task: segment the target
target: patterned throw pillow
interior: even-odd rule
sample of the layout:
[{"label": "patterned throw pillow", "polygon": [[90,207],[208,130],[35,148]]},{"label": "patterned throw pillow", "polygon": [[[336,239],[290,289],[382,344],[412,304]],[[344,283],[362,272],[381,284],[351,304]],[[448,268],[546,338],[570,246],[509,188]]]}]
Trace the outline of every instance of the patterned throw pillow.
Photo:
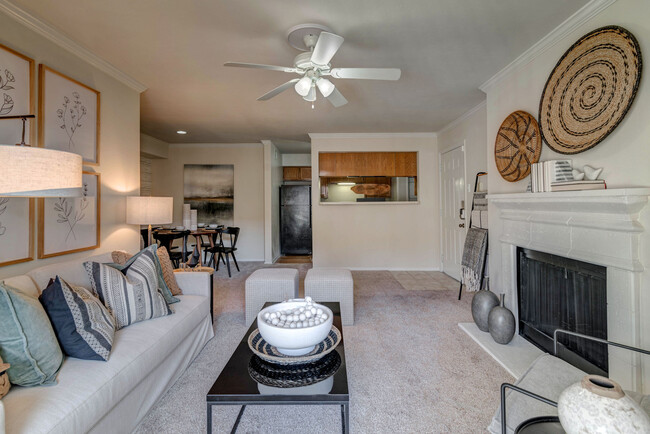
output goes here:
[{"label": "patterned throw pillow", "polygon": [[110,265],[93,262],[84,263],[95,293],[115,317],[117,330],[132,324],[154,318],[172,314],[159,288],[157,258],[155,251],[157,246],[151,246],[136,254],[124,268],[118,269]]},{"label": "patterned throw pillow", "polygon": [[111,352],[115,328],[115,320],[109,311],[91,291],[83,287],[70,285],[58,276],[42,293],[39,298],[49,317],[60,345],[66,355],[81,359],[107,361]]},{"label": "patterned throw pillow", "polygon": [[[174,282],[173,283],[180,292],[173,273],[170,280],[165,274],[165,269],[163,265],[163,256],[165,256],[170,265],[168,266],[173,270],[169,257],[165,248],[158,249],[156,245],[147,247],[151,249],[156,249],[156,259],[158,275],[158,284],[167,304],[173,304],[181,301],[173,295],[175,295],[168,281]],[[137,254],[135,256],[125,251],[112,251],[112,259],[115,264],[120,266],[115,268],[121,269],[128,266],[134,259]]]},{"label": "patterned throw pillow", "polygon": [[173,296],[182,295],[182,291],[178,285],[175,277],[173,272],[174,268],[166,248],[157,248],[157,253],[163,277],[166,284],[170,291]]},{"label": "patterned throw pillow", "polygon": [[7,372],[11,383],[22,386],[35,386],[55,383],[57,374],[63,361],[63,355],[45,310],[36,298],[25,294],[19,290],[0,282],[0,355],[5,362],[11,365]]}]

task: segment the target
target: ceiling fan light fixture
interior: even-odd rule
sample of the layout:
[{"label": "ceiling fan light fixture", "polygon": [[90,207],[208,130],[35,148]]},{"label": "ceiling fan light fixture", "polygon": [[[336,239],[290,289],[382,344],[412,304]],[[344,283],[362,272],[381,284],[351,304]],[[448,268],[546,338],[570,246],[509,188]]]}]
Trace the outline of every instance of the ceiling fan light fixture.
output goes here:
[{"label": "ceiling fan light fixture", "polygon": [[333,91],[334,91],[335,87],[335,86],[332,82],[325,78],[320,77],[316,83],[317,86],[323,96],[326,97],[330,96]]},{"label": "ceiling fan light fixture", "polygon": [[307,94],[308,95],[303,96],[303,99],[310,102],[314,102],[315,101],[317,97],[315,87],[316,86],[312,85]]},{"label": "ceiling fan light fixture", "polygon": [[298,94],[304,97],[306,97],[309,93],[312,87],[312,79],[306,75],[300,79],[295,85],[295,89]]}]

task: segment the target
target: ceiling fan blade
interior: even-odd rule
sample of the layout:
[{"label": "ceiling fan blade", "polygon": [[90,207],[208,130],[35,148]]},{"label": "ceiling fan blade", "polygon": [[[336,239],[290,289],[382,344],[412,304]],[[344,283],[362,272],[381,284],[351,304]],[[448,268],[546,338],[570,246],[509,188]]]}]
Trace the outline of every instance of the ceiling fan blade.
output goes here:
[{"label": "ceiling fan blade", "polygon": [[331,76],[335,78],[350,79],[361,79],[384,80],[399,80],[401,73],[401,69],[397,68],[332,68],[330,72]]},{"label": "ceiling fan blade", "polygon": [[316,44],[313,50],[311,58],[311,62],[317,65],[327,65],[338,50],[344,40],[344,38],[335,34],[323,31],[319,36]]},{"label": "ceiling fan blade", "polygon": [[299,79],[296,78],[289,81],[279,86],[263,95],[256,100],[260,101],[264,101],[267,100],[292,87]]},{"label": "ceiling fan blade", "polygon": [[261,69],[278,71],[291,73],[292,72],[296,72],[296,68],[285,67],[272,65],[258,64],[251,63],[231,62],[226,62],[223,66],[234,67],[250,68],[257,69]]},{"label": "ceiling fan blade", "polygon": [[347,99],[341,94],[339,90],[335,88],[331,94],[327,97],[328,101],[335,107],[340,107],[348,103]]}]

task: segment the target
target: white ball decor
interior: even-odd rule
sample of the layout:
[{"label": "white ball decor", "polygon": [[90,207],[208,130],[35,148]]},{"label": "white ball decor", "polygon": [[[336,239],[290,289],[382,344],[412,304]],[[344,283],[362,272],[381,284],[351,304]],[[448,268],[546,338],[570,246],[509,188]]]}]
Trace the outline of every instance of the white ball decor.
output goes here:
[{"label": "white ball decor", "polygon": [[283,354],[296,356],[306,354],[313,350],[315,345],[323,341],[331,329],[333,317],[331,310],[325,306],[315,303],[309,296],[304,299],[296,299],[270,306],[262,310],[258,315],[257,322],[260,333],[267,342],[274,346]]},{"label": "white ball decor", "polygon": [[580,381],[570,386],[561,393],[558,402],[558,414],[563,429],[569,434],[600,432],[607,433],[650,433],[650,418],[645,412],[633,399],[626,395],[619,384],[612,380],[605,377],[594,375],[587,375]]}]

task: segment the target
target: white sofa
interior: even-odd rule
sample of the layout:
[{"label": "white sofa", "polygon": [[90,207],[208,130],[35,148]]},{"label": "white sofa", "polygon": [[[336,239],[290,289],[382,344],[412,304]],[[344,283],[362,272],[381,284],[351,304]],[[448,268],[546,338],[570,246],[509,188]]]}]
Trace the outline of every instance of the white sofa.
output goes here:
[{"label": "white sofa", "polygon": [[[3,433],[2,408],[4,404],[4,428],[7,434],[26,433],[131,433],[154,404],[181,375],[204,346],[214,335],[210,313],[210,274],[189,272],[176,274],[177,281],[183,292],[178,303],[172,305],[175,314],[134,324],[116,332],[112,351],[108,362],[83,360],[66,357],[57,378],[57,385],[27,388],[13,386],[8,395],[0,401],[0,433]],[[58,275],[70,283],[90,287],[90,283],[82,264],[86,261],[112,262],[110,253],[89,258],[41,267],[25,275],[4,279],[7,284],[34,296],[44,289],[51,278]]]}]

